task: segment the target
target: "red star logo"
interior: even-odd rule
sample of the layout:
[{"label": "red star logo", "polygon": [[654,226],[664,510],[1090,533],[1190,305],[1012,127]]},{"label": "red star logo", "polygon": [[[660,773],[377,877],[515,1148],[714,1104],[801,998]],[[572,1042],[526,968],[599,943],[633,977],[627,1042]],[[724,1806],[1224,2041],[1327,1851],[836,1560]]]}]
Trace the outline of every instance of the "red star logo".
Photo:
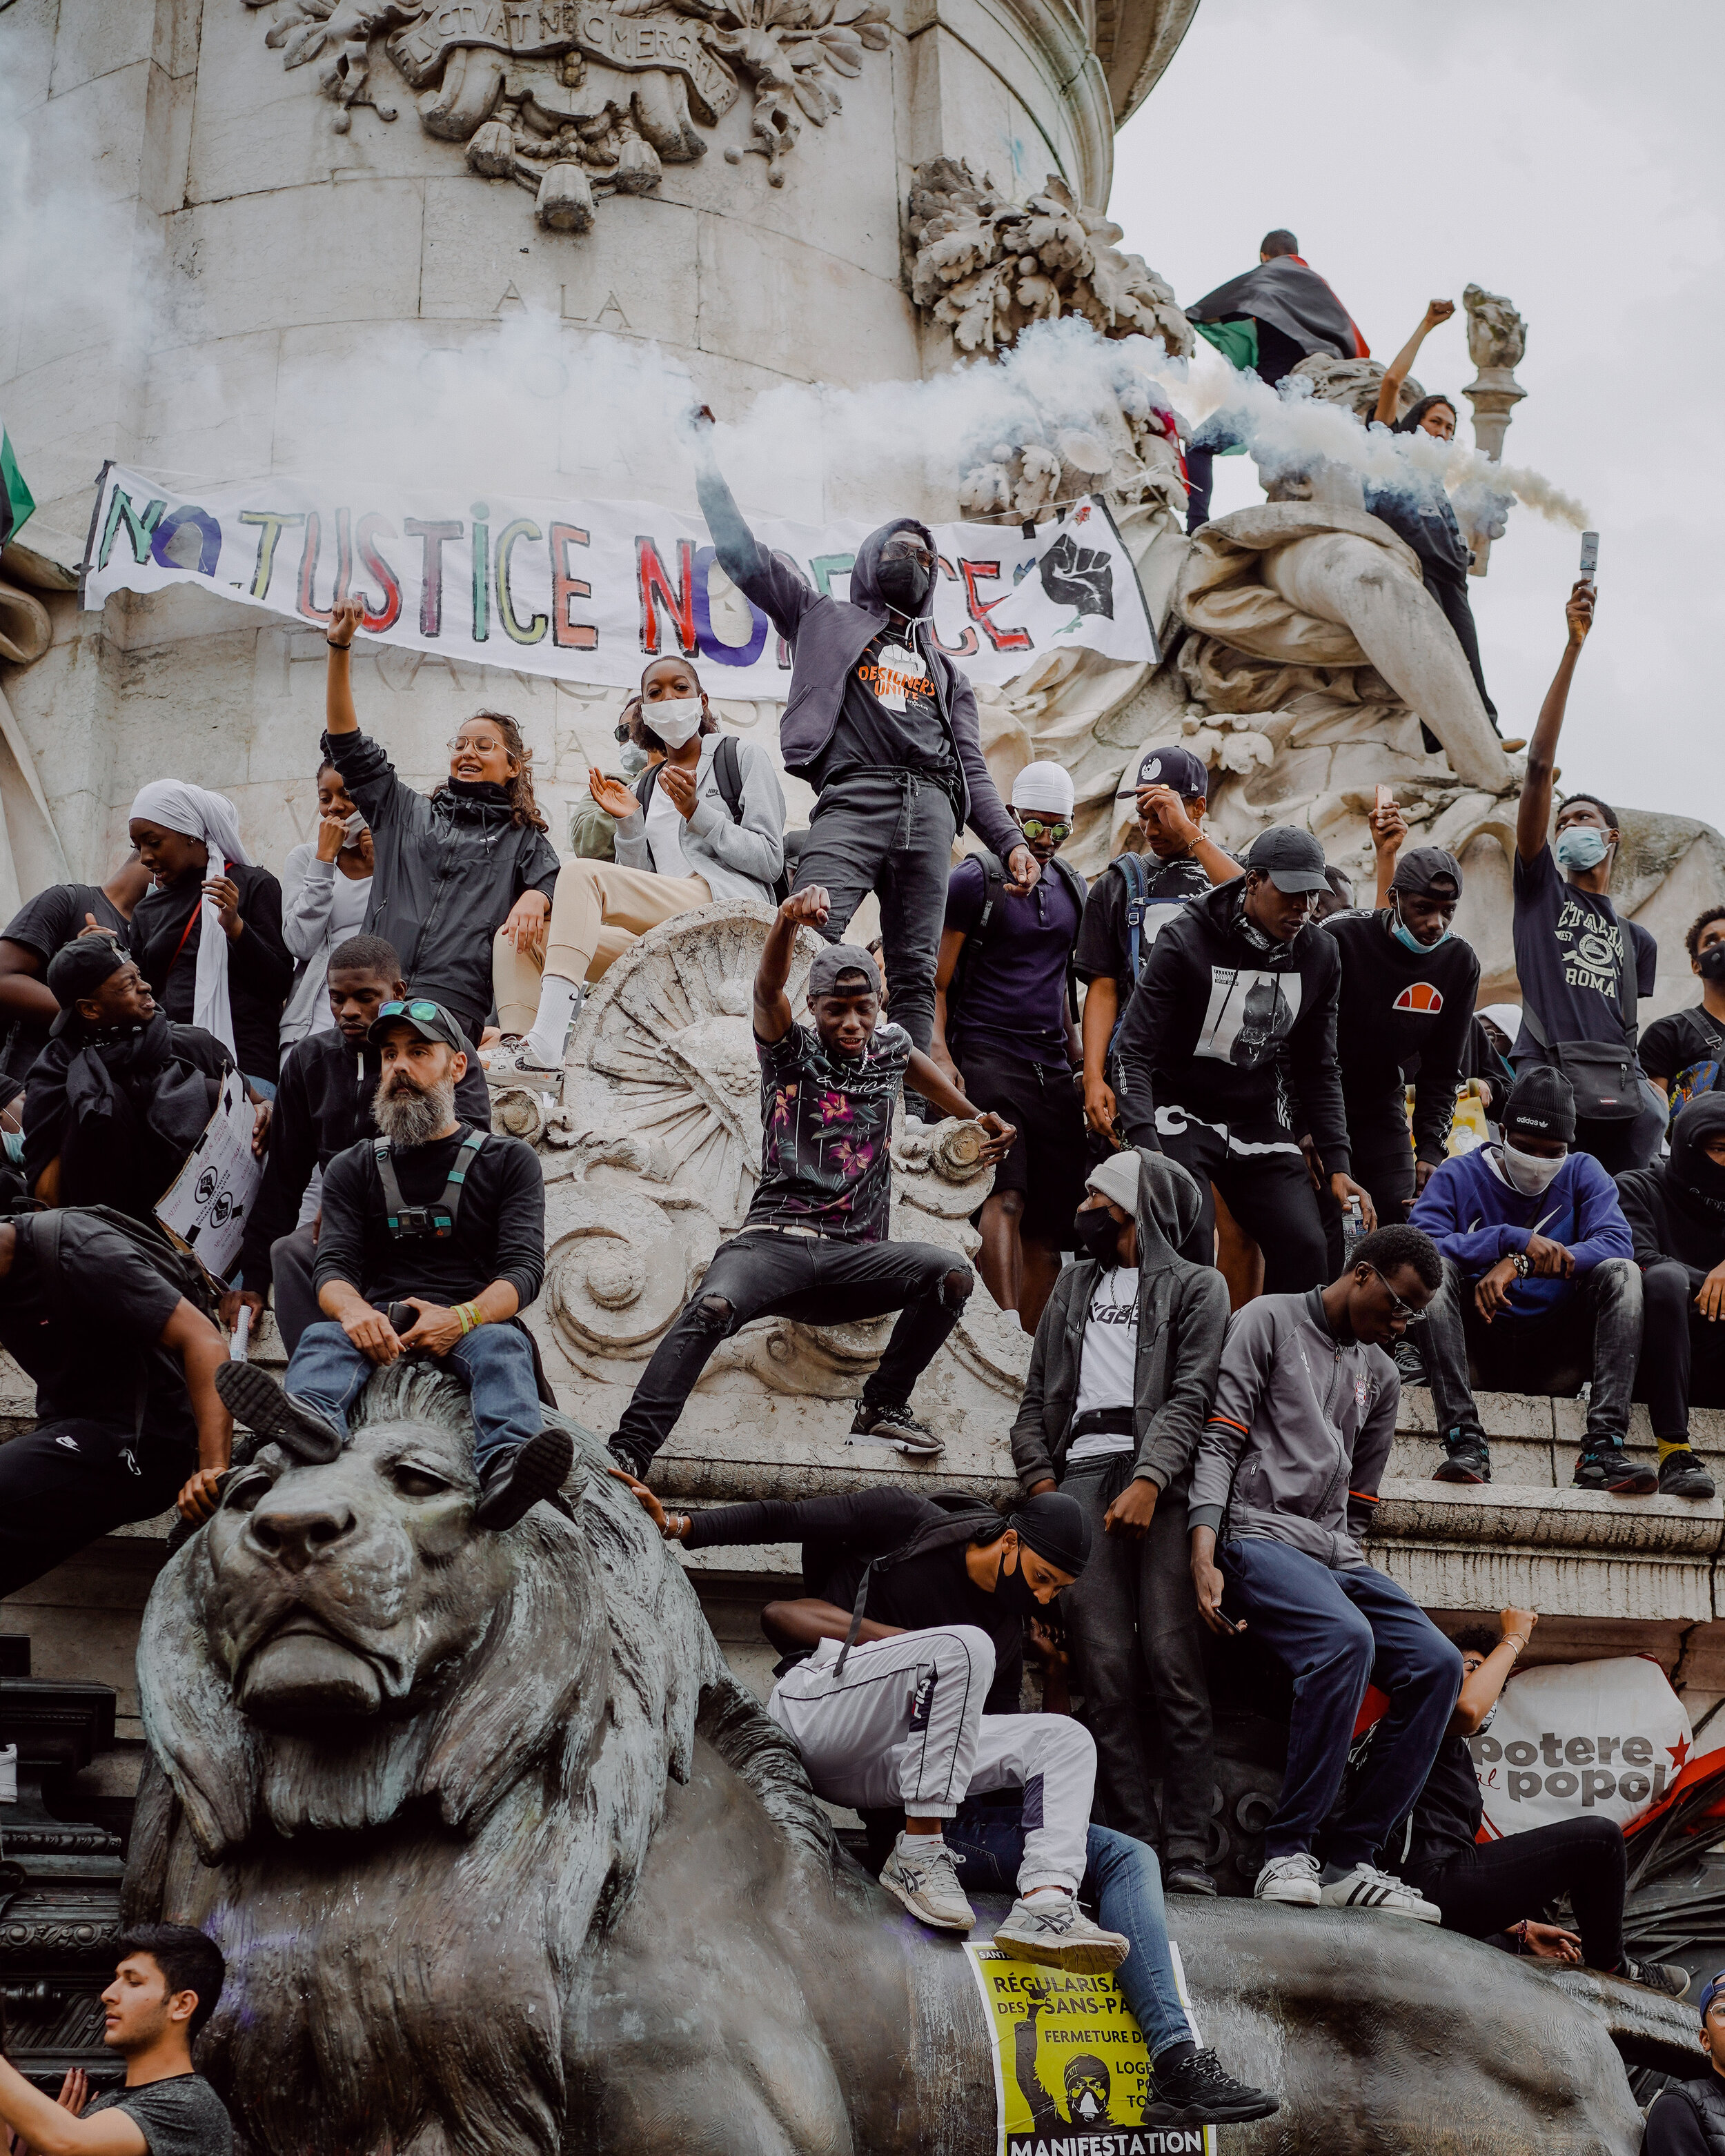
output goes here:
[{"label": "red star logo", "polygon": [[1684,1738],[1673,1747],[1666,1748],[1673,1762],[1674,1768],[1681,1770],[1691,1750],[1690,1739]]}]

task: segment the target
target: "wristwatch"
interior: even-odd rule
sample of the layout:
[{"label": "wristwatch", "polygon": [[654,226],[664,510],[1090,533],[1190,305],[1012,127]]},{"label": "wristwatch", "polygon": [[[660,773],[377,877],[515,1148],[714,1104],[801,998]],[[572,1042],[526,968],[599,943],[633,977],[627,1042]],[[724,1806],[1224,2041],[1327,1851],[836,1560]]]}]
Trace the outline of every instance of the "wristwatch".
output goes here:
[{"label": "wristwatch", "polygon": [[1513,1260],[1514,1270],[1518,1278],[1526,1279],[1532,1270],[1531,1260],[1525,1252],[1515,1255]]}]

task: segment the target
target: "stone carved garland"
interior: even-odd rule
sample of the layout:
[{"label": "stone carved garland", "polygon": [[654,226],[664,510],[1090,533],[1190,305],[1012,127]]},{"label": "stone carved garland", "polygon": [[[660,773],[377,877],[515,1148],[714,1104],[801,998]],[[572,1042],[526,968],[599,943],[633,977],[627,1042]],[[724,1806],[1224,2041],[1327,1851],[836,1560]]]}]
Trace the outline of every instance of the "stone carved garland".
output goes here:
[{"label": "stone carved garland", "polygon": [[755,91],[749,151],[766,158],[772,185],[783,184],[783,162],[808,120],[822,127],[843,106],[835,78],[860,75],[865,50],[886,48],[887,11],[881,0],[486,0],[453,6],[442,0],[285,0],[265,38],[290,69],[319,62],[319,88],[336,102],[335,131],[347,132],[355,107],[367,106],[391,122],[399,108],[376,94],[374,44],[380,38],[394,68],[415,92],[422,127],[437,138],[466,144],[468,168],[479,177],[511,181],[533,193],[541,227],[582,234],[591,228],[598,197],[656,189],[665,162],[693,162],[706,151],[701,128],[714,126],[738,98],[741,76]]}]

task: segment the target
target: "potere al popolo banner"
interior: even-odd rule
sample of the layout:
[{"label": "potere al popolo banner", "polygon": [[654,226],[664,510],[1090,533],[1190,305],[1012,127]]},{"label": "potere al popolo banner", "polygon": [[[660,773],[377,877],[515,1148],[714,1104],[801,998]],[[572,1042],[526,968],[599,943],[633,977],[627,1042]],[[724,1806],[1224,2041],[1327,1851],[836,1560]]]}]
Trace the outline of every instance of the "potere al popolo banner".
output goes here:
[{"label": "potere al popolo banner", "polygon": [[[82,569],[81,603],[98,608],[110,593],[201,584],[218,595],[319,626],[343,595],[363,596],[367,635],[423,651],[617,688],[634,688],[648,659],[681,653],[701,665],[711,695],[782,700],[788,693],[791,656],[782,638],[719,570],[704,522],[697,517],[647,504],[500,498],[280,476],[179,491],[160,478],[111,464],[102,472]],[[1079,647],[1120,661],[1154,661],[1156,642],[1132,562],[1104,505],[1092,497],[1033,531],[958,523],[935,528],[941,567],[933,621],[937,644],[978,682],[1004,684],[1048,652]],[[821,590],[845,598],[857,549],[872,526],[846,522],[820,528],[761,518],[756,535]]]}]

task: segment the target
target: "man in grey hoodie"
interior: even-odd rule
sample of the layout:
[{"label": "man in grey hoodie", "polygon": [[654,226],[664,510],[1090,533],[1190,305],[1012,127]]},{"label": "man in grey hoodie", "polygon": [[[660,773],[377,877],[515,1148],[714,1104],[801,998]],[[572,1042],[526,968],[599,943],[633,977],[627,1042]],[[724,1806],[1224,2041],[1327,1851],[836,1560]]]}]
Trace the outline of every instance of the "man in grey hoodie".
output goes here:
[{"label": "man in grey hoodie", "polygon": [[[1357,1907],[1438,1923],[1440,1910],[1374,1862],[1384,1840],[1423,1789],[1456,1701],[1462,1675],[1461,1654],[1398,1584],[1368,1564],[1358,1544],[1394,1441],[1400,1383],[1388,1348],[1421,1317],[1443,1280],[1443,1264],[1430,1237],[1408,1224],[1372,1232],[1355,1246],[1351,1267],[1327,1287],[1260,1297],[1230,1320],[1215,1399],[1193,1468],[1189,1506],[1192,1570],[1201,1615],[1213,1630],[1227,1635],[1250,1625],[1294,1678],[1294,1700],[1281,1803],[1266,1831],[1257,1897],[1296,1905]],[[1391,1702],[1373,1736],[1371,1758],[1327,1837],[1327,1861],[1312,1851],[1340,1788],[1368,1682],[1373,1676]]]},{"label": "man in grey hoodie", "polygon": [[834,598],[755,538],[718,468],[711,444],[711,414],[701,407],[691,429],[698,498],[721,568],[791,646],[793,668],[779,737],[786,771],[809,781],[819,796],[793,888],[823,887],[830,908],[821,932],[838,943],[869,891],[877,891],[894,1019],[925,1055],[932,1039],[936,973],[954,835],[967,824],[1006,866],[1008,893],[1022,896],[1036,884],[1039,867],[999,798],[982,754],[974,693],[967,678],[935,644],[930,616],[938,562],[930,531],[914,519],[899,517],[874,531],[859,547],[845,602]]},{"label": "man in grey hoodie", "polygon": [[[1160,1849],[1169,1891],[1214,1894],[1204,1861],[1213,1798],[1212,1725],[1197,1607],[1188,1570],[1187,1490],[1190,1463],[1215,1392],[1229,1313],[1227,1286],[1218,1271],[1177,1255],[1201,1212],[1201,1194],[1189,1172],[1167,1156],[1124,1148],[1092,1170],[1076,1224],[1081,1255],[1062,1271],[1038,1327],[1023,1401],[1011,1436],[1020,1483],[1032,1495],[1059,1487],[1082,1505],[1091,1523],[1091,1562],[1061,1604],[1097,1752],[1098,1783],[1108,1825]],[[1149,1676],[1162,1726],[1163,1820],[1158,1835],[1136,1709],[1141,1661]]]}]

